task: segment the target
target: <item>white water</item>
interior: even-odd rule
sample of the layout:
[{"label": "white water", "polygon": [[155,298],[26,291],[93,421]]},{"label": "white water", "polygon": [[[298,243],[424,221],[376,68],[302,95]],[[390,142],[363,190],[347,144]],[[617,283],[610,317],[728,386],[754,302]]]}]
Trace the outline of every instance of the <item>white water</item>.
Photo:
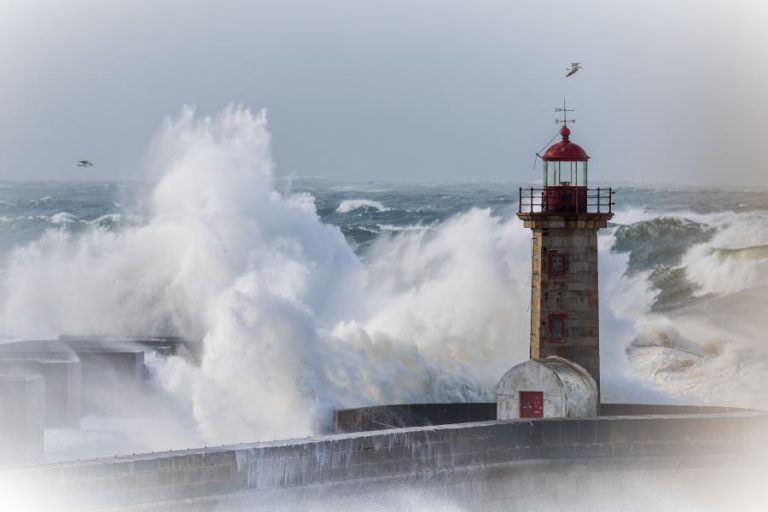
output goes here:
[{"label": "white water", "polygon": [[[157,182],[147,205],[147,222],[115,234],[96,228],[76,236],[56,230],[11,254],[0,288],[0,332],[23,337],[54,336],[62,333],[127,334],[176,334],[204,340],[204,358],[199,368],[179,358],[151,360],[165,407],[152,400],[152,411],[172,411],[158,414],[173,436],[153,436],[160,428],[156,422],[132,427],[136,449],[154,450],[186,443],[222,443],[305,436],[317,431],[328,419],[331,408],[381,403],[491,399],[496,381],[510,366],[527,358],[530,286],[530,235],[516,218],[497,218],[485,210],[469,210],[432,229],[414,229],[378,239],[362,263],[337,228],[321,223],[310,195],[283,195],[275,191],[265,116],[232,106],[214,117],[199,117],[189,108],[163,126],[151,149],[150,168]],[[608,398],[760,403],[762,396],[761,373],[765,370],[763,338],[730,331],[726,321],[714,332],[702,312],[689,311],[672,319],[648,313],[653,297],[643,276],[625,278],[626,256],[608,252],[613,239],[607,234],[601,240],[602,327],[604,380]],[[705,292],[751,289],[765,277],[763,259],[712,268],[712,247],[694,247],[685,259],[690,277]],[[725,226],[715,248],[729,247],[730,236],[754,239],[766,234],[759,218],[749,227]],[[626,356],[624,350],[638,333],[652,342]],[[681,365],[681,348],[702,352]],[[765,308],[765,292],[749,308]],[[744,234],[730,234],[729,228],[754,230]]]},{"label": "white water", "polygon": [[388,211],[389,209],[384,206],[381,202],[367,199],[350,199],[346,200],[343,200],[339,205],[336,210],[337,213],[349,213],[361,209],[373,209],[379,211]]},{"label": "white water", "polygon": [[148,223],[116,234],[97,229],[76,236],[54,231],[11,254],[2,282],[0,320],[4,332],[23,337],[52,336],[66,332],[135,334],[174,333],[204,340],[205,355],[200,368],[179,359],[155,362],[159,382],[168,393],[189,407],[202,442],[216,443],[302,436],[317,431],[333,407],[389,402],[476,400],[487,397],[500,373],[525,356],[528,281],[527,248],[529,237],[516,221],[493,218],[488,211],[474,210],[450,220],[436,232],[418,231],[377,243],[363,265],[338,229],[320,222],[310,196],[283,196],[274,190],[266,120],[243,109],[231,108],[214,117],[197,118],[189,108],[164,126],[153,145],[150,162],[159,180],[148,202]]},{"label": "white water", "polygon": [[768,285],[768,257],[753,251],[748,258],[722,258],[718,249],[737,249],[768,244],[768,216],[763,212],[740,213],[724,212],[710,215],[684,214],[688,218],[716,228],[715,236],[707,242],[692,246],[685,255],[681,265],[688,279],[695,285],[694,294],[702,298],[699,302],[666,315],[645,313],[632,316],[638,341],[632,344],[628,352],[631,375],[653,382],[657,387],[679,401],[705,404],[768,408],[768,399],[764,376],[768,368]]}]

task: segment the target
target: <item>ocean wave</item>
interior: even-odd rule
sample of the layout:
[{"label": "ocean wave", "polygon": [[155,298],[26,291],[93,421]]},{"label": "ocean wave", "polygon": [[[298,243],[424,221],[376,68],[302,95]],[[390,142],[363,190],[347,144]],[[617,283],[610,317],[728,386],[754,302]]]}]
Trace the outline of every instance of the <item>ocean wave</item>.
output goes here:
[{"label": "ocean wave", "polygon": [[768,285],[768,214],[753,213],[745,214],[731,214],[727,220],[720,223],[714,236],[708,241],[692,246],[685,254],[680,264],[685,269],[686,277],[697,286],[695,293],[698,296],[728,294]]},{"label": "ocean wave", "polygon": [[51,206],[56,198],[53,196],[48,195],[37,199],[32,199],[28,201],[31,206]]},{"label": "ocean wave", "polygon": [[124,213],[108,213],[100,216],[94,219],[85,222],[90,225],[111,229],[123,226],[133,226],[138,225],[146,221],[146,218],[140,215]]},{"label": "ocean wave", "polygon": [[341,406],[422,401],[473,401],[489,399],[498,377],[510,366],[528,356],[527,305],[530,290],[529,235],[515,218],[496,217],[488,210],[472,209],[431,227],[397,232],[379,239],[361,260],[339,228],[323,223],[308,198],[283,195],[274,189],[265,118],[234,107],[212,118],[199,119],[188,109],[157,136],[155,161],[165,170],[147,202],[151,217],[141,224],[120,230],[87,229],[76,233],[49,229],[42,237],[11,252],[0,287],[0,327],[19,336],[49,336],[63,333],[176,334],[204,341],[204,357],[200,364],[176,358],[154,362],[158,384],[194,417],[194,428],[208,442],[234,442],[310,435],[326,422],[330,409]]},{"label": "ocean wave", "polygon": [[633,374],[655,385],[662,391],[690,403],[729,405],[764,408],[768,405],[761,376],[768,370],[768,347],[765,334],[768,330],[768,245],[768,213],[761,211],[738,212],[722,211],[709,214],[666,214],[663,218],[616,229],[616,234],[624,237],[617,245],[629,255],[638,254],[635,273],[646,279],[656,293],[650,313],[637,312],[627,317],[633,324],[635,335],[627,345],[626,355]]},{"label": "ocean wave", "polygon": [[377,228],[378,228],[380,232],[418,232],[423,231],[434,230],[436,227],[425,225],[400,225],[402,226],[387,224],[377,224]]},{"label": "ocean wave", "polygon": [[28,223],[30,222],[38,224],[53,224],[51,225],[65,224],[79,220],[73,215],[67,212],[61,212],[51,215],[29,215],[7,216],[0,216],[0,222],[11,223]]},{"label": "ocean wave", "polygon": [[78,217],[68,212],[59,212],[49,217],[48,221],[53,224],[67,224],[77,222],[79,221]]},{"label": "ocean wave", "polygon": [[373,210],[381,212],[389,211],[390,209],[384,206],[381,202],[367,199],[348,199],[342,201],[339,205],[336,210],[337,213],[349,213],[358,210]]},{"label": "ocean wave", "polygon": [[760,246],[756,246],[733,249],[714,249],[713,254],[721,261],[726,261],[731,259],[744,260],[753,260],[768,259],[768,245],[764,245]]},{"label": "ocean wave", "polygon": [[0,222],[7,223],[32,223],[36,225],[44,225],[59,226],[75,224],[85,224],[107,226],[113,226],[121,224],[135,224],[145,220],[143,216],[135,214],[117,213],[108,213],[89,220],[80,218],[69,212],[64,211],[49,215],[31,215],[9,216],[0,216]]},{"label": "ocean wave", "polygon": [[734,295],[729,298],[712,296],[671,316],[652,316],[635,318],[637,337],[627,346],[626,353],[632,372],[637,376],[653,384],[666,393],[688,403],[707,405],[718,405],[765,408],[768,404],[765,394],[764,376],[768,368],[768,352],[765,345],[765,330],[768,326],[765,317],[766,295],[764,290],[758,294]]},{"label": "ocean wave", "polygon": [[683,217],[669,216],[661,216],[650,219],[619,226],[615,233],[614,251],[629,253],[629,261],[628,270],[632,272],[652,269],[658,265],[675,266],[679,265],[684,253],[694,245],[709,240],[717,230],[712,226]]}]

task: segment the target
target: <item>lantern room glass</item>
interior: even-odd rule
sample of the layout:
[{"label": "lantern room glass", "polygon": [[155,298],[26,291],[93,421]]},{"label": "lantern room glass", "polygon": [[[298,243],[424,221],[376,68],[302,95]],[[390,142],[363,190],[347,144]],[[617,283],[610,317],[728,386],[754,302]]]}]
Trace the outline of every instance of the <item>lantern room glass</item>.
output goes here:
[{"label": "lantern room glass", "polygon": [[583,187],[587,186],[588,168],[586,161],[545,161],[544,170],[543,183],[545,187],[554,186],[578,186]]}]

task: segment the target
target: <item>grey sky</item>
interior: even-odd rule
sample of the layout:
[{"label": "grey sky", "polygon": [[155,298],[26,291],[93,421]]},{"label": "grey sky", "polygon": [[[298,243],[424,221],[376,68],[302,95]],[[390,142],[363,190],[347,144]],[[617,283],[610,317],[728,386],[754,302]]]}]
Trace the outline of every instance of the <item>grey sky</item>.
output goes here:
[{"label": "grey sky", "polygon": [[[346,180],[451,181],[484,180],[520,181],[533,179],[533,155],[555,132],[553,108],[566,96],[577,111],[573,137],[593,156],[593,177],[602,180],[750,184],[767,185],[768,144],[765,140],[768,106],[764,92],[768,87],[768,6],[762,0],[653,0],[625,2],[614,0],[471,1],[429,0],[219,0],[215,1],[169,0],[3,0],[0,4],[0,179],[142,179],[140,165],[147,143],[164,116],[175,114],[183,104],[195,104],[201,113],[213,113],[232,101],[268,110],[278,172]],[[584,69],[566,81],[563,70],[571,61],[582,61]],[[98,165],[86,170],[74,165],[80,158],[90,158]]]}]

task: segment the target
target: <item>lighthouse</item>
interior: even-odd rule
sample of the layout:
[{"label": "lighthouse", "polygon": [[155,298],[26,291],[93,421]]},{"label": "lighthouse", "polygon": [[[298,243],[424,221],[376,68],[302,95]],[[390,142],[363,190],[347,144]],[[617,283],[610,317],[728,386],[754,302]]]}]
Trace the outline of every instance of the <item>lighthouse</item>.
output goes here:
[{"label": "lighthouse", "polygon": [[569,110],[565,104],[557,112],[562,113],[562,119],[558,119],[560,140],[547,148],[540,156],[543,163],[542,187],[520,189],[518,216],[532,232],[532,266],[530,344],[530,361],[514,367],[502,377],[497,389],[498,418],[562,416],[585,416],[598,409],[600,376],[599,313],[597,232],[612,218],[613,192],[611,188],[590,188],[588,178],[590,157],[582,147],[571,141]]}]

